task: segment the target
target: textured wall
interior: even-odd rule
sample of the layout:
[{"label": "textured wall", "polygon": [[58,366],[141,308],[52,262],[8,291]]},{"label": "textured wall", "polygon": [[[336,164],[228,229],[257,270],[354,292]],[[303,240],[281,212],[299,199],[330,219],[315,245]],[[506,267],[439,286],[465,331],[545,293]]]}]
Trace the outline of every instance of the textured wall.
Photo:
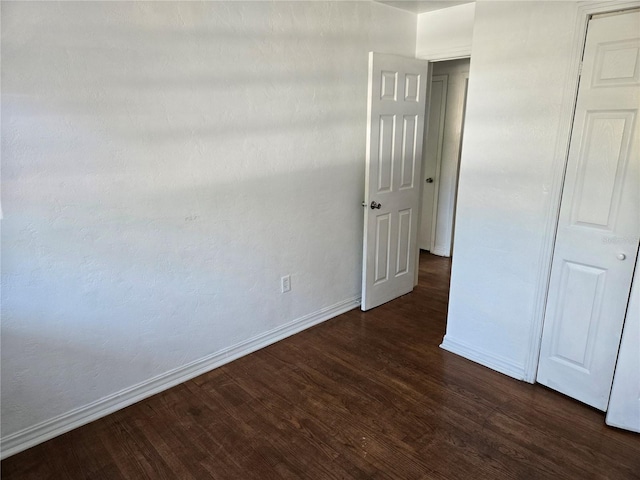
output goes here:
[{"label": "textured wall", "polygon": [[422,58],[432,60],[457,58],[461,56],[467,56],[471,53],[475,8],[476,3],[469,3],[420,14],[417,21],[416,54],[417,58]]},{"label": "textured wall", "polygon": [[[7,435],[96,400],[318,310],[359,295],[360,282],[368,50],[414,56],[416,15],[370,2],[119,2],[3,3],[2,8],[2,312],[2,434]],[[280,276],[292,274],[292,292],[280,295]]]},{"label": "textured wall", "polygon": [[577,12],[577,2],[482,2],[476,6],[469,88],[458,192],[449,311],[445,341],[465,345],[474,352],[490,356],[508,366],[513,374],[524,369],[529,350],[529,336],[533,319],[545,230],[550,212],[549,194],[558,162],[565,160],[556,157],[556,142],[562,114],[561,107],[572,51]]}]

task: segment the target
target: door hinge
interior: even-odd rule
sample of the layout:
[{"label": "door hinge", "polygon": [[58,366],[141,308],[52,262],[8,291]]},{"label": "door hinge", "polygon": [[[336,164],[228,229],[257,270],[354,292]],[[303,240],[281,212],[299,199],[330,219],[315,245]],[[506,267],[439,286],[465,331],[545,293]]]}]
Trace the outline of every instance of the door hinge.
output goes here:
[{"label": "door hinge", "polygon": [[580,62],[578,72],[578,76],[581,76],[582,74],[583,66],[583,62]]}]

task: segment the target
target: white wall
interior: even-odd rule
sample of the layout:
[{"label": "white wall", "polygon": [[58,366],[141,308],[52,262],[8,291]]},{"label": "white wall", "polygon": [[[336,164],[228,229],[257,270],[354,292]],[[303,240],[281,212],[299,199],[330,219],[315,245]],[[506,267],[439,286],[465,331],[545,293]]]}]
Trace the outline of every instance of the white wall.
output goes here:
[{"label": "white wall", "polygon": [[[2,4],[2,434],[20,442],[71,420],[83,419],[84,412],[104,413],[100,402],[123,390],[142,385],[162,386],[166,374],[298,320],[316,319],[355,306],[360,292],[368,50],[414,56],[416,15],[371,2],[60,2]],[[281,295],[280,276],[292,274],[292,292]],[[124,390],[124,399],[147,390]]]},{"label": "white wall", "polygon": [[458,173],[460,155],[464,108],[467,80],[469,76],[469,58],[444,62],[436,62],[433,67],[433,75],[447,75],[448,79],[447,98],[443,136],[442,157],[438,181],[439,181],[436,226],[432,253],[437,255],[450,257],[451,253]]},{"label": "white wall", "polygon": [[563,114],[561,106],[572,53],[577,7],[575,2],[481,2],[476,6],[470,79],[460,174],[447,331],[443,347],[522,379],[529,352],[530,331],[536,314],[535,301],[540,275],[540,261],[545,242],[545,231],[551,212],[550,191],[559,162],[564,162],[563,155],[556,155],[556,141]]},{"label": "white wall", "polygon": [[475,7],[475,3],[469,3],[424,13],[418,15],[416,43],[416,57],[431,60],[439,60],[471,55]]}]

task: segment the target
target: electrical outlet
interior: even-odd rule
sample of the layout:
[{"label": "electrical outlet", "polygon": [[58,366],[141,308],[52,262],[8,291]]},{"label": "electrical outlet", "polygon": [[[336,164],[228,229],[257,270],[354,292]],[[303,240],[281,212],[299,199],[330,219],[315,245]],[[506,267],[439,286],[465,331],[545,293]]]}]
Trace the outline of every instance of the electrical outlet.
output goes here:
[{"label": "electrical outlet", "polygon": [[285,293],[290,291],[291,289],[291,279],[290,275],[286,275],[281,278],[281,293]]}]

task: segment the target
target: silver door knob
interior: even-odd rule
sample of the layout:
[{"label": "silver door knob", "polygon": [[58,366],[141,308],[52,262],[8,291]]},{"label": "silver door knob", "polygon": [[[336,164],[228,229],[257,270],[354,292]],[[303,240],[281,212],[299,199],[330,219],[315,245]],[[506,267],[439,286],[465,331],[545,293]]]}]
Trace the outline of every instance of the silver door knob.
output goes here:
[{"label": "silver door knob", "polygon": [[430,177],[426,179],[426,183],[432,183],[434,182],[433,178]]},{"label": "silver door knob", "polygon": [[379,209],[383,206],[381,204],[374,201],[372,201],[370,205],[370,208],[373,209]]},{"label": "silver door knob", "polygon": [[625,260],[626,259],[626,255],[624,253],[621,253],[617,254],[617,259],[621,261]]}]

